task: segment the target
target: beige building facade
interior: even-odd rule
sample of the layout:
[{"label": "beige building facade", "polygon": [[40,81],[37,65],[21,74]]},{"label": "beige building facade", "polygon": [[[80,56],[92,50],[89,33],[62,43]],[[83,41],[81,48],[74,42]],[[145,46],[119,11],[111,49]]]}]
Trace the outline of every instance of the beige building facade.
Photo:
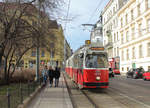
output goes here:
[{"label": "beige building facade", "polygon": [[104,9],[102,13],[103,31],[103,41],[104,45],[107,49],[109,58],[119,57],[119,34],[117,30],[118,26],[118,19],[117,14],[119,10],[123,5],[123,0],[110,0]]},{"label": "beige building facade", "polygon": [[142,67],[146,70],[150,69],[150,0],[128,0],[124,6],[119,10],[117,14],[118,20],[118,29],[117,29],[119,37],[119,47],[120,65],[120,70],[122,73],[126,73],[130,68],[135,68]]}]

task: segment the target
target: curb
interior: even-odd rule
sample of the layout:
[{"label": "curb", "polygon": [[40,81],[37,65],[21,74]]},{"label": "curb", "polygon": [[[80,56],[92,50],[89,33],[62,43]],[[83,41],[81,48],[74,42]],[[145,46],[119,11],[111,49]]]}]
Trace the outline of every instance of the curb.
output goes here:
[{"label": "curb", "polygon": [[37,94],[38,93],[41,91],[44,86],[45,85],[40,85],[42,86],[38,86],[38,88],[28,97],[23,101],[23,104],[19,104],[17,108],[27,108],[27,107],[31,101],[32,101]]}]

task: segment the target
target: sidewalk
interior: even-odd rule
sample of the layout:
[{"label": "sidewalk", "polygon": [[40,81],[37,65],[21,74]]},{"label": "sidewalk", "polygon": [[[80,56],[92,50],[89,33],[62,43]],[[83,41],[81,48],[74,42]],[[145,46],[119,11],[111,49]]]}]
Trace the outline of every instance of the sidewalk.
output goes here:
[{"label": "sidewalk", "polygon": [[47,84],[45,88],[31,101],[29,106],[26,108],[73,108],[72,105],[67,89],[63,76],[63,74],[60,78],[59,87],[54,87],[54,84],[53,87],[49,87],[49,81]]}]

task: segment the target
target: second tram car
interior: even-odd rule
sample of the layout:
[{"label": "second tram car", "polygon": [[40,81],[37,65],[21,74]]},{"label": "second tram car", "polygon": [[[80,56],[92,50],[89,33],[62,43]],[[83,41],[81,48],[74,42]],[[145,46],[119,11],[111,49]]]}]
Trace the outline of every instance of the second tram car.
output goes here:
[{"label": "second tram car", "polygon": [[116,74],[120,74],[119,65],[120,62],[118,61],[120,61],[119,58],[120,57],[116,57],[114,58],[109,58],[109,68],[112,68],[113,73]]},{"label": "second tram car", "polygon": [[73,81],[77,84],[79,88],[108,88],[109,82],[108,64],[108,60],[107,53],[104,48],[105,47],[98,47],[94,45],[90,44],[91,45],[85,45],[80,48],[67,60],[66,65],[66,72]]}]

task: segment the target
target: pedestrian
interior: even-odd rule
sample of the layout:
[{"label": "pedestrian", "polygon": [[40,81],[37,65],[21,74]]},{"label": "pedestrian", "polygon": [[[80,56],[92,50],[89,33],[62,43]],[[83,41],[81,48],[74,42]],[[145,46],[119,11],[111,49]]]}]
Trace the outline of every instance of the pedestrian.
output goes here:
[{"label": "pedestrian", "polygon": [[43,70],[42,71],[43,81],[44,85],[46,85],[47,79],[47,71],[48,73],[47,65],[45,65]]},{"label": "pedestrian", "polygon": [[49,78],[50,86],[51,88],[53,84],[54,72],[54,71],[51,66],[49,66],[48,74]]},{"label": "pedestrian", "polygon": [[56,65],[55,72],[55,87],[58,87],[60,74],[60,68],[57,66]]}]

